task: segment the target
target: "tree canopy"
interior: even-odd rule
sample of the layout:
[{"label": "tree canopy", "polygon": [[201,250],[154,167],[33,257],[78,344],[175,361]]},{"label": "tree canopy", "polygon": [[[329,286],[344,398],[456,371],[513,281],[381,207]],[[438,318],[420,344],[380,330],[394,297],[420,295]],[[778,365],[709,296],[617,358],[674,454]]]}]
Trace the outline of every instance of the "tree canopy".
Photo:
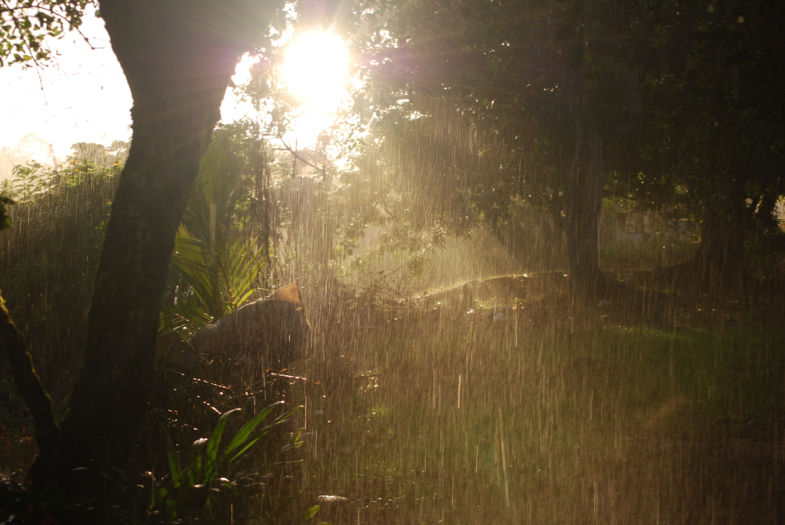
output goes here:
[{"label": "tree canopy", "polygon": [[[560,2],[452,2],[410,1],[392,6],[364,3],[365,24],[359,26],[368,43],[369,105],[381,115],[381,132],[412,182],[459,222],[478,216],[503,232],[515,229],[515,210],[525,203],[557,217],[566,235],[571,274],[581,281],[594,281],[599,267],[597,252],[597,224],[602,196],[617,195],[632,199],[641,207],[689,206],[702,228],[703,250],[696,261],[706,282],[728,283],[743,257],[746,225],[770,223],[774,203],[782,191],[782,106],[776,93],[782,90],[782,46],[774,26],[784,18],[780,8],[765,2],[694,7],[673,3],[586,1]],[[745,216],[763,218],[751,223]]]}]

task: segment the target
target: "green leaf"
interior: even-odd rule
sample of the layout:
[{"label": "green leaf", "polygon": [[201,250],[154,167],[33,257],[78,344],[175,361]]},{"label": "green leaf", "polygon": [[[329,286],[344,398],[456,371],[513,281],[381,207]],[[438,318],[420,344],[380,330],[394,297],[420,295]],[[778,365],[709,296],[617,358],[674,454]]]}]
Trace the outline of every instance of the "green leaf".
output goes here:
[{"label": "green leaf", "polygon": [[270,432],[273,428],[289,419],[295,412],[303,408],[302,405],[299,405],[279,416],[270,424],[263,428],[255,438],[247,444],[228,460],[232,462],[238,458],[259,440]]},{"label": "green leaf", "polygon": [[218,461],[218,452],[223,434],[229,419],[231,415],[242,410],[241,408],[236,408],[226,412],[220,416],[216,426],[207,442],[205,453],[205,462],[204,473],[200,480],[204,483],[208,483],[215,477],[216,465]]},{"label": "green leaf", "polygon": [[319,506],[318,504],[308,508],[306,512],[306,520],[309,520],[313,518],[318,512],[320,508],[320,504]]},{"label": "green leaf", "polygon": [[228,247],[226,255],[220,258],[221,271],[225,284],[226,301],[232,309],[242,306],[254,291],[255,284],[261,269],[264,255],[262,251],[256,249],[258,242],[258,238],[251,238],[243,242],[235,242]]},{"label": "green leaf", "polygon": [[249,441],[232,456],[228,461],[230,463],[234,461],[244,454],[244,453],[254,445],[265,435],[269,432],[269,428],[267,431],[263,431],[256,437]]},{"label": "green leaf", "polygon": [[215,281],[210,269],[215,267],[208,250],[200,241],[191,235],[185,225],[181,224],[178,229],[175,240],[175,247],[171,263],[182,275],[191,287],[207,312],[214,318],[222,317],[225,313],[225,308]]},{"label": "green leaf", "polygon": [[[272,411],[275,407],[284,403],[283,401],[279,401],[266,407],[240,428],[224,451],[223,455],[226,457],[239,447],[245,443],[256,428]],[[230,461],[232,461],[249,447],[245,447],[241,453],[235,455]]]},{"label": "green leaf", "polygon": [[168,446],[167,447],[167,460],[172,481],[174,488],[180,488],[183,484],[183,479],[179,461],[170,437],[167,435]]}]

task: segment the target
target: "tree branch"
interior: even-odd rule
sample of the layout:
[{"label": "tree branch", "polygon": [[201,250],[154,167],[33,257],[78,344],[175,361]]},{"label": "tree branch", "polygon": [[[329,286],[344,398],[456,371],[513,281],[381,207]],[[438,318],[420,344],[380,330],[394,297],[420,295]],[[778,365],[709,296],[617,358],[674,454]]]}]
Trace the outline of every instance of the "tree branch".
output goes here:
[{"label": "tree branch", "polygon": [[43,387],[34,367],[30,353],[26,350],[25,345],[5,306],[4,300],[0,294],[0,351],[9,361],[11,374],[23,399],[31,411],[34,420],[36,441],[41,455],[48,455],[57,454],[60,438],[60,432],[53,414],[51,399]]},{"label": "tree branch", "polygon": [[325,166],[318,166],[314,164],[309,161],[293,148],[282,139],[279,139],[282,145],[284,150],[290,152],[295,158],[303,163],[308,166],[321,172],[323,179],[325,176]]}]

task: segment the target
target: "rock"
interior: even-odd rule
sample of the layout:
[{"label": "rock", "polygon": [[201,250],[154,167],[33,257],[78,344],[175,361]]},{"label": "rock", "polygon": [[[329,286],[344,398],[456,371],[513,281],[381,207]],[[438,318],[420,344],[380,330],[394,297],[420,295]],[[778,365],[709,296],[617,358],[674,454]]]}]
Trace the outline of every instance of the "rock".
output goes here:
[{"label": "rock", "polygon": [[302,357],[310,331],[310,327],[301,298],[297,280],[264,298],[252,302],[241,307],[215,322],[197,331],[188,342],[200,354],[229,358],[237,362],[250,361],[256,363],[261,362],[265,368],[279,369],[285,367],[290,362]]}]

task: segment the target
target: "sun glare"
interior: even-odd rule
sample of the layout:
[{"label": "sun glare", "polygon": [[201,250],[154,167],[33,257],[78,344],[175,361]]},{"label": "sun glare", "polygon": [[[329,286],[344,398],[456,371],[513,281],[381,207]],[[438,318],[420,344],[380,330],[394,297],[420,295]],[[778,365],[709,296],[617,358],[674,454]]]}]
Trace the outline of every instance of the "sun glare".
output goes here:
[{"label": "sun glare", "polygon": [[344,41],[336,34],[325,31],[310,31],[295,37],[286,47],[283,62],[280,68],[282,87],[301,104],[317,109],[333,110],[345,93],[345,85],[348,77],[349,53]]},{"label": "sun glare", "polygon": [[314,141],[316,136],[334,121],[336,112],[347,95],[347,86],[349,74],[350,56],[345,42],[337,35],[328,31],[309,31],[293,37],[284,50],[283,60],[279,67],[279,87],[291,97],[297,106],[293,124],[293,134],[301,143]]}]

